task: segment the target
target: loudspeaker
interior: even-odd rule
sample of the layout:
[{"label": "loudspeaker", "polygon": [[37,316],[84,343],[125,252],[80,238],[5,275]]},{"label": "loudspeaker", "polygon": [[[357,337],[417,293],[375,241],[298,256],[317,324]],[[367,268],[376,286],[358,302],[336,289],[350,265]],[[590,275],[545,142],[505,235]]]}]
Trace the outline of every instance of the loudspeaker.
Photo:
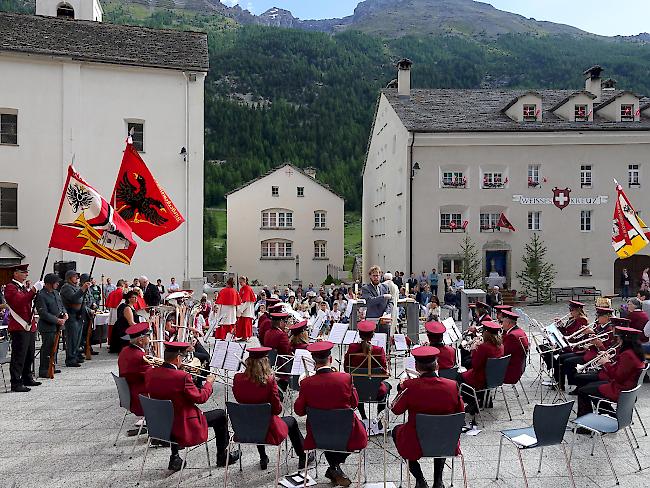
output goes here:
[{"label": "loudspeaker", "polygon": [[65,279],[65,275],[68,270],[76,270],[76,261],[58,261],[54,263],[54,273],[58,275],[62,281]]}]

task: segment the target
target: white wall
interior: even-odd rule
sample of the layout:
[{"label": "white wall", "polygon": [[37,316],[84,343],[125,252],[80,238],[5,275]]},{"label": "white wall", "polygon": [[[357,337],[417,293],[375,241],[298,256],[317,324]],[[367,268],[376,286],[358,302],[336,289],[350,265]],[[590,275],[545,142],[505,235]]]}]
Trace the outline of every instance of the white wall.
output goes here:
[{"label": "white wall", "polygon": [[[148,243],[138,240],[138,246],[131,267],[98,260],[93,274],[132,278],[142,273],[168,281],[171,275],[179,280],[202,277],[203,153],[203,90],[204,74],[197,74],[197,81],[188,83],[183,73],[178,71],[75,62],[36,56],[16,56],[0,54],[0,106],[18,109],[18,147],[0,146],[0,163],[3,169],[1,180],[18,183],[18,229],[0,229],[0,242],[6,241],[25,254],[26,260],[39,270],[44,259],[68,166],[73,157],[76,170],[107,199],[111,196],[126,137],[126,118],[136,118],[145,120],[145,152],[141,155],[152,172],[186,219],[185,223],[175,231]],[[81,270],[89,270],[91,258],[52,249],[50,260],[76,260]],[[189,150],[189,199],[186,190],[186,165],[179,154],[181,146]],[[186,118],[186,89],[189,114]]]},{"label": "white wall", "polygon": [[64,3],[70,5],[74,10],[76,20],[88,20],[101,22],[103,18],[103,10],[98,0],[37,0],[35,11],[36,15],[57,17],[57,8]]}]

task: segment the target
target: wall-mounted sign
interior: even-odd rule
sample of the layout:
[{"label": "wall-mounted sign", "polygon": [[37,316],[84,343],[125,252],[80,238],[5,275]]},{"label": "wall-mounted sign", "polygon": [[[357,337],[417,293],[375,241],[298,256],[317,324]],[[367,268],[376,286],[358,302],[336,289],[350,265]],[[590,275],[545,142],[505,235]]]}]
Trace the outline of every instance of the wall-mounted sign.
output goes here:
[{"label": "wall-mounted sign", "polygon": [[570,196],[571,189],[559,189],[555,188],[553,196],[544,197],[517,195],[513,195],[513,202],[514,202],[524,205],[554,205],[559,208],[562,209],[569,205],[595,206],[607,204],[609,196],[605,195],[595,196],[573,197]]}]

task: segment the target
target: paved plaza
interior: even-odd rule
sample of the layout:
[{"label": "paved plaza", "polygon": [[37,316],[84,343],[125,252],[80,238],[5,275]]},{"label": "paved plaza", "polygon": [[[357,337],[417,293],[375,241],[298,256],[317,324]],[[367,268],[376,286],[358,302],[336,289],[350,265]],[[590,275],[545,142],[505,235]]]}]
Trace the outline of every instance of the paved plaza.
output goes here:
[{"label": "paved plaza", "polygon": [[[137,447],[133,459],[128,458],[134,440],[121,435],[116,448],[113,443],[123,415],[118,403],[116,388],[110,374],[117,371],[117,358],[103,349],[81,368],[60,368],[64,371],[53,381],[45,379],[42,385],[25,394],[0,392],[0,436],[3,454],[0,458],[0,486],[27,488],[135,486],[145,445],[143,440]],[[515,449],[509,443],[504,445],[499,481],[494,480],[499,444],[499,430],[532,425],[533,402],[540,402],[540,391],[534,382],[538,367],[538,356],[534,355],[523,380],[532,404],[524,404],[525,414],[521,414],[511,390],[507,392],[513,420],[509,422],[502,399],[498,397],[492,410],[485,417],[485,430],[475,437],[463,435],[461,439],[470,487],[524,487]],[[645,486],[650,478],[650,437],[644,437],[639,424],[634,427],[640,446],[637,452],[644,469],[639,473],[623,433],[606,438],[622,487]],[[594,456],[590,456],[590,443],[587,437],[578,436],[572,464],[577,487],[615,487],[615,482],[601,445],[596,445]],[[549,447],[544,453],[541,474],[536,473],[540,450],[523,452],[530,487],[570,487],[570,483],[561,450]],[[274,475],[273,464],[265,473],[259,470],[257,450],[251,446],[244,446],[243,473],[233,468],[230,487],[273,487]],[[223,485],[223,469],[213,469],[212,477],[208,476],[205,449],[190,452],[182,486],[196,488]],[[141,485],[163,487],[176,485],[178,473],[171,475],[167,468],[169,448],[150,449]],[[380,445],[383,438],[374,436],[367,451],[367,474],[369,483],[383,481],[384,456]],[[525,307],[526,312],[543,323],[550,323],[553,317],[564,315],[567,307],[563,303],[537,307]],[[399,464],[393,444],[389,437],[386,467],[388,480],[399,484]],[[650,388],[644,384],[637,407],[650,426]],[[204,409],[224,407],[224,391],[219,386]],[[343,468],[352,479],[355,470],[357,457],[353,454]],[[324,460],[319,466],[319,487],[331,486],[324,477]],[[462,475],[457,461],[454,486],[462,486]],[[424,461],[430,484],[432,477],[432,462]],[[211,458],[214,466],[217,448],[211,443]],[[297,469],[297,458],[288,461],[292,471]],[[449,486],[450,469],[445,469],[445,486]],[[587,314],[593,318],[593,305],[588,305]],[[3,369],[8,383],[8,366]],[[304,419],[299,420],[304,433]],[[402,419],[391,418],[392,424]],[[268,453],[273,461],[274,450]],[[567,435],[566,440],[570,442],[573,436]],[[551,393],[545,401],[554,399]]]}]

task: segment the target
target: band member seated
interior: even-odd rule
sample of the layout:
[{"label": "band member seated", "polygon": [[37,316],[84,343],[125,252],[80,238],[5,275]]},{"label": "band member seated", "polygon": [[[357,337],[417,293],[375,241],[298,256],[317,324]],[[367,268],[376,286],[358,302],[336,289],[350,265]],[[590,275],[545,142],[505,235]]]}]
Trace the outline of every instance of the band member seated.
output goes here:
[{"label": "band member seated", "polygon": [[[228,444],[228,428],[225,410],[219,409],[204,412],[196,405],[206,403],[213,391],[214,375],[208,375],[203,385],[200,389],[196,386],[191,375],[181,370],[182,365],[181,358],[190,347],[190,343],[180,342],[165,342],[164,363],[161,367],[153,368],[146,373],[145,388],[151,398],[162,400],[171,400],[173,404],[174,414],[171,436],[175,444],[171,444],[171,453],[168,469],[178,472],[182,467],[182,460],[179,455],[179,449],[198,445],[206,441],[208,437],[208,426],[214,429],[217,448],[217,466],[222,467],[226,466],[226,451]],[[240,455],[239,451],[231,452],[229,461],[231,465],[237,461]]]},{"label": "band member seated", "polygon": [[510,305],[497,305],[493,307],[496,313],[496,321],[500,324],[503,318],[503,312],[506,311],[512,311],[513,307]]},{"label": "band member seated", "polygon": [[290,342],[291,352],[294,353],[296,349],[306,349],[309,343],[309,337],[307,329],[308,320],[304,320],[289,327],[290,332],[291,334],[290,338]]},{"label": "band member seated", "polygon": [[[482,324],[486,321],[492,321],[492,318],[488,312],[490,307],[484,302],[478,301],[470,305],[470,310],[472,313],[472,318],[470,327],[465,331],[464,335],[470,338],[479,336],[482,332]],[[469,368],[471,365],[471,352],[464,348],[461,348],[461,363],[465,368]]]},{"label": "band member seated", "polygon": [[[504,351],[501,334],[501,325],[495,322],[488,321],[483,323],[483,343],[473,350],[471,356],[471,368],[464,372],[459,374],[457,378],[458,383],[464,383],[472,387],[476,390],[480,390],[486,388],[486,372],[487,360],[491,358],[498,358],[504,356]],[[464,393],[464,399],[468,406],[467,412],[473,416],[472,423],[476,423],[474,417],[478,412],[478,406],[471,395]],[[482,400],[483,395],[479,395],[479,401]]]},{"label": "band member seated", "polygon": [[450,369],[456,366],[456,350],[453,346],[445,345],[443,339],[446,328],[442,323],[434,321],[425,323],[425,328],[428,340],[428,345],[436,348],[440,351],[437,356],[437,363],[440,370]]},{"label": "band member seated", "polygon": [[[369,370],[376,370],[380,368],[387,373],[387,364],[384,348],[372,345],[371,341],[374,335],[376,328],[375,322],[371,321],[362,321],[357,323],[357,327],[361,343],[351,343],[344,357],[344,366],[347,372],[358,375],[362,375],[367,374]],[[382,381],[376,400],[379,402],[385,402],[377,404],[377,410],[378,416],[386,407],[386,399],[390,392],[392,386],[386,381]],[[367,419],[364,403],[360,403],[358,407],[359,412],[363,420]],[[381,430],[382,426],[380,421],[379,428]]]},{"label": "band member seated", "polygon": [[[238,373],[234,376],[233,385],[233,393],[237,402],[241,404],[271,404],[272,415],[265,442],[272,445],[279,445],[288,435],[295,451],[298,456],[300,469],[305,468],[306,458],[304,448],[304,440],[295,418],[291,416],[279,417],[282,412],[282,406],[276,381],[269,364],[267,355],[271,349],[267,347],[248,348],[249,355],[246,361],[246,368],[244,372]],[[260,466],[262,470],[266,470],[270,459],[266,454],[264,446],[257,446],[260,456]]]},{"label": "band member seated", "polygon": [[[129,386],[130,396],[131,400],[130,405],[130,411],[134,414],[140,417],[144,416],[139,397],[140,394],[146,395],[145,381],[147,372],[153,368],[143,359],[148,353],[150,332],[148,322],[143,322],[130,327],[126,331],[130,339],[130,344],[121,350],[118,357],[118,364],[119,376],[125,378]],[[138,428],[127,432],[128,436],[137,434]]]},{"label": "band member seated", "polygon": [[[464,405],[458,391],[457,385],[454,381],[438,377],[438,362],[439,352],[438,348],[429,346],[422,346],[413,350],[412,354],[415,359],[415,367],[420,377],[404,380],[401,385],[402,390],[391,408],[393,413],[400,415],[408,411],[408,419],[406,423],[395,427],[392,432],[392,436],[399,454],[409,462],[409,470],[416,480],[415,488],[428,488],[427,484],[418,460],[423,456],[416,430],[416,414],[445,415],[464,412]],[[434,488],[444,488],[442,477],[446,459],[434,459]]]},{"label": "band member seated", "polygon": [[511,355],[505,376],[504,384],[514,385],[518,382],[523,374],[525,367],[526,356],[529,350],[529,341],[525,332],[518,326],[517,322],[519,315],[511,311],[504,310],[501,314],[503,318],[502,319],[503,334],[502,338],[503,342],[504,355]]},{"label": "band member seated", "polygon": [[[278,355],[285,356],[292,355],[292,352],[289,338],[286,332],[287,322],[290,315],[285,312],[279,312],[275,313],[271,313],[271,328],[264,336],[264,341],[263,346],[275,350]],[[285,373],[289,373],[290,366],[290,362],[287,360],[283,363],[281,358],[278,358],[275,364],[279,366],[278,371]],[[285,392],[288,385],[288,379],[283,375],[278,375],[278,385]]]},{"label": "band member seated", "polygon": [[271,319],[270,315],[271,311],[271,307],[281,302],[277,299],[269,298],[265,302],[265,312],[260,314],[258,318],[257,329],[258,333],[258,337],[260,344],[264,344],[264,338],[266,333],[271,327]]},{"label": "band member seated", "polygon": [[[647,313],[643,310],[641,301],[638,298],[634,297],[629,299],[627,304],[628,312],[627,318],[631,321],[629,327],[639,330],[643,332],[645,326],[650,319]],[[648,342],[648,337],[643,334],[639,335],[639,340],[642,344]]]},{"label": "band member seated", "polygon": [[[578,383],[583,385],[578,390],[578,417],[594,411],[590,396],[605,398],[614,402],[618,401],[619,396],[622,391],[633,389],[637,384],[639,377],[645,365],[645,357],[639,340],[641,331],[628,327],[616,327],[615,331],[620,336],[620,347],[614,363],[611,356],[604,352],[603,357],[604,365],[598,373],[577,375]],[[588,431],[579,429],[578,433],[589,433]]]},{"label": "band member seated", "polygon": [[[355,409],[359,405],[358,396],[351,377],[348,373],[336,372],[331,368],[331,351],[334,344],[328,341],[321,341],[309,345],[307,349],[312,355],[316,370],[315,374],[303,379],[300,386],[299,395],[294,404],[295,413],[300,416],[307,415],[307,407],[326,410],[339,409]],[[347,460],[348,454],[327,451],[324,453],[329,465],[325,475],[336,485],[347,487],[352,483],[339,466]],[[347,446],[348,452],[363,449],[367,446],[367,434],[361,420],[355,415],[352,420],[353,424]],[[315,449],[315,443],[309,423],[307,425],[307,435],[305,441],[305,450]]]}]

